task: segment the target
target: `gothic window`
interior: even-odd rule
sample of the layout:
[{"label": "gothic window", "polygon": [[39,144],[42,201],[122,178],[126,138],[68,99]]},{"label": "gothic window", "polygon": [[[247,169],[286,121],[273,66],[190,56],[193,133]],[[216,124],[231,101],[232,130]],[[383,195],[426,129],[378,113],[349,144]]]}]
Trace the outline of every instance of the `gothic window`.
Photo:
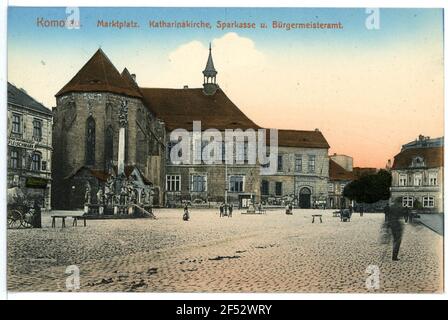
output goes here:
[{"label": "gothic window", "polygon": [[86,135],[85,156],[85,161],[86,165],[94,165],[95,163],[95,120],[91,116],[87,119],[86,128]]},{"label": "gothic window", "polygon": [[109,169],[112,164],[113,160],[114,150],[114,134],[113,129],[111,125],[110,124],[106,130],[105,143],[104,157],[105,159],[105,165],[106,169]]},{"label": "gothic window", "polygon": [[145,165],[146,161],[147,153],[147,148],[146,137],[141,129],[137,126],[137,138],[136,136],[137,144],[136,148],[137,156],[136,154],[137,160],[139,164]]}]

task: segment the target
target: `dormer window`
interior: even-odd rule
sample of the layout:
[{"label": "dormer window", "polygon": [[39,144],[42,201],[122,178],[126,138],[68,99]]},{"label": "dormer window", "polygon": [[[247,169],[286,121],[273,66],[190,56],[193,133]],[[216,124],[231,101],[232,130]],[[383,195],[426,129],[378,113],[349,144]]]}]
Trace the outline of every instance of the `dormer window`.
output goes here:
[{"label": "dormer window", "polygon": [[425,165],[424,159],[421,157],[419,156],[412,158],[412,162],[411,167],[424,167]]}]

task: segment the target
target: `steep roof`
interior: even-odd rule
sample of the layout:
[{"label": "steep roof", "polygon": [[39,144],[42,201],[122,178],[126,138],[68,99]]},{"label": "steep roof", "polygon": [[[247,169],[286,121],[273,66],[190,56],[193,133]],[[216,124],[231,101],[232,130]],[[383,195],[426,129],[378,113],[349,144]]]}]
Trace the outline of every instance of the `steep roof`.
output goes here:
[{"label": "steep roof", "polygon": [[287,130],[279,129],[278,134],[279,146],[288,147],[318,148],[329,148],[330,146],[321,132],[317,130],[308,131],[306,130]]},{"label": "steep roof", "polygon": [[332,180],[353,180],[354,176],[353,172],[348,171],[331,159],[329,161],[329,179]]},{"label": "steep roof", "polygon": [[443,153],[445,148],[441,147],[430,147],[428,148],[414,148],[406,149],[402,151],[394,157],[394,161],[392,169],[406,169],[410,167],[414,158],[417,157],[422,157],[424,161],[426,169],[427,168],[443,167],[444,157]]},{"label": "steep roof", "polygon": [[30,96],[24,91],[18,88],[12,84],[8,82],[7,90],[8,90],[7,102],[13,104],[29,108],[33,110],[47,114],[52,116],[52,111],[40,103]]},{"label": "steep roof", "polygon": [[203,71],[204,76],[213,77],[217,75],[217,72],[214,66],[211,50],[211,45],[210,43],[209,50],[209,54],[205,69]]},{"label": "steep roof", "polygon": [[101,49],[99,49],[79,71],[55,96],[59,96],[65,93],[74,92],[109,92],[126,95],[132,97],[141,98],[141,94],[126,81]]},{"label": "steep roof", "polygon": [[259,127],[242,112],[225,94],[221,89],[218,89],[214,95],[205,95],[202,88],[186,89],[140,88],[147,106],[164,122],[168,130],[173,130],[177,128],[182,128],[188,130],[192,130],[193,121],[201,121],[201,126],[202,130],[213,128],[220,130],[229,129],[235,129],[239,128],[245,130],[249,128],[258,129]]},{"label": "steep roof", "polygon": [[127,68],[124,68],[124,69],[121,74],[121,76],[128,86],[134,89],[140,94],[140,89],[138,85],[131,74]]}]

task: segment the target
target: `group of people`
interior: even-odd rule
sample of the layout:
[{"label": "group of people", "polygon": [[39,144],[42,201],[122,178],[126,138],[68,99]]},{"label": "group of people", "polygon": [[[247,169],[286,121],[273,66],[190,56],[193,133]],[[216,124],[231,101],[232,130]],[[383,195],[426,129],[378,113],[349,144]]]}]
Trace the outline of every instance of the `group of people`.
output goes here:
[{"label": "group of people", "polygon": [[232,218],[233,206],[232,204],[226,204],[222,203],[219,208],[220,213],[220,217],[227,216]]}]

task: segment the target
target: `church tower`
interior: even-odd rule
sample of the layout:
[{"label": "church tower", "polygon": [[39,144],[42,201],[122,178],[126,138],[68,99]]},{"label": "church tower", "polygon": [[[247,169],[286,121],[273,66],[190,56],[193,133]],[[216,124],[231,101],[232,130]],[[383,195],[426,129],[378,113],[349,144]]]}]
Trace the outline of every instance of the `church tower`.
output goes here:
[{"label": "church tower", "polygon": [[215,69],[212,57],[211,48],[211,44],[210,42],[209,49],[209,54],[206,66],[204,70],[202,72],[204,76],[203,91],[206,95],[213,95],[216,91],[218,87],[216,83],[216,76],[218,72]]}]

